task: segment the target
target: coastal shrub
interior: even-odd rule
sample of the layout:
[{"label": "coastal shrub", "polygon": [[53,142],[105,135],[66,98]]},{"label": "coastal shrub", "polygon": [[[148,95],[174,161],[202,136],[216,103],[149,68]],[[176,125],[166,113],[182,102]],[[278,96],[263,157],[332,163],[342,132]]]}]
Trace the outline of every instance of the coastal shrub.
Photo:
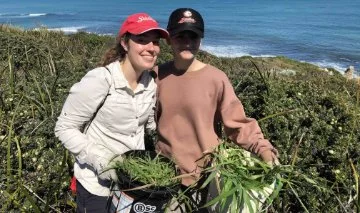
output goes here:
[{"label": "coastal shrub", "polygon": [[[234,86],[236,94],[241,100],[248,116],[258,119],[265,135],[279,151],[281,163],[292,165],[299,174],[304,174],[312,180],[304,182],[296,175],[289,177],[295,185],[285,185],[267,211],[272,212],[355,212],[360,210],[359,188],[360,134],[360,90],[358,81],[347,80],[337,71],[329,68],[325,70],[313,65],[292,60],[284,57],[262,58],[254,58],[249,56],[236,58],[220,58],[203,51],[198,54],[201,60],[217,67],[225,72]],[[73,158],[54,136],[54,124],[70,88],[76,82],[89,70],[97,66],[104,52],[114,41],[114,37],[89,34],[83,32],[69,35],[59,32],[53,32],[42,29],[35,31],[28,31],[0,24],[0,163],[0,178],[2,183],[0,186],[1,212],[74,212],[74,201],[68,188],[72,170]],[[158,64],[172,59],[170,48],[162,41]]]},{"label": "coastal shrub", "polygon": [[[89,34],[81,34],[74,36],[66,36],[61,33],[44,30],[34,31],[10,30],[12,28],[2,26],[0,34],[1,47],[0,52],[0,80],[1,84],[0,97],[1,110],[0,114],[1,130],[0,135],[1,147],[0,151],[1,159],[1,179],[4,184],[1,187],[1,209],[6,212],[13,209],[17,209],[25,212],[50,210],[63,212],[68,210],[73,211],[68,189],[68,185],[72,167],[72,159],[54,136],[54,127],[57,116],[60,112],[70,86],[80,79],[88,69],[95,67],[99,60],[108,38],[104,37],[99,38]],[[92,40],[97,38],[97,42]]]},{"label": "coastal shrub", "polygon": [[[296,197],[291,190],[283,190],[279,196],[275,212],[279,209],[286,209],[286,212],[300,212],[305,208],[310,212],[349,212],[356,207],[356,202],[347,202],[358,194],[355,188],[356,183],[350,162],[357,165],[357,172],[359,167],[359,158],[358,154],[360,150],[358,145],[359,133],[358,129],[359,125],[359,108],[358,99],[360,88],[355,82],[349,82],[339,75],[333,76],[321,70],[307,70],[299,73],[294,76],[281,76],[277,73],[270,70],[272,66],[269,64],[264,66],[263,70],[257,70],[257,68],[240,70],[238,76],[232,79],[237,94],[242,101],[249,116],[258,119],[264,133],[279,150],[281,154],[280,158],[283,164],[293,164],[300,174],[306,174],[321,183],[321,190],[314,190],[319,186],[314,187],[305,182],[300,183],[294,188],[297,192]],[[303,207],[299,200],[307,205]],[[258,61],[254,63],[263,63]]]}]

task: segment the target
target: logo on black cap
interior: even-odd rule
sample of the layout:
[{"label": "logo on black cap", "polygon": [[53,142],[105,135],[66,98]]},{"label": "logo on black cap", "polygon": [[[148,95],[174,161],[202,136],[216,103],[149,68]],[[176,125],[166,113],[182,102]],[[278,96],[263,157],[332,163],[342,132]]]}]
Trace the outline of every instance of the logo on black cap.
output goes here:
[{"label": "logo on black cap", "polygon": [[191,17],[192,15],[191,11],[188,10],[183,13],[184,17]]},{"label": "logo on black cap", "polygon": [[191,17],[192,15],[192,13],[191,12],[187,10],[187,12],[186,10],[183,14],[184,17],[183,17],[177,22],[181,24],[182,23],[194,23],[197,21]]}]

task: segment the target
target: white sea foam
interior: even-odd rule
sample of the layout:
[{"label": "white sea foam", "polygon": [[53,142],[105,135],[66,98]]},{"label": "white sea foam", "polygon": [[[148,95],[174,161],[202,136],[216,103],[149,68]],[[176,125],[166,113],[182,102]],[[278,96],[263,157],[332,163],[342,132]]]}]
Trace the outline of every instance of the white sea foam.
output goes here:
[{"label": "white sea foam", "polygon": [[276,57],[276,55],[262,54],[258,55],[250,55],[253,57]]},{"label": "white sea foam", "polygon": [[309,62],[320,67],[325,68],[332,68],[342,73],[344,73],[347,68],[348,67],[343,67],[341,64],[333,62],[331,62],[323,60],[324,61]]},{"label": "white sea foam", "polygon": [[275,57],[275,55],[263,54],[256,55],[252,54],[249,53],[251,49],[250,47],[244,46],[231,45],[227,46],[223,45],[221,46],[204,45],[201,49],[214,55],[220,57],[229,57],[231,58],[244,56],[261,57]]},{"label": "white sea foam", "polygon": [[23,13],[19,14],[5,13],[4,14],[0,14],[0,17],[13,18],[23,18],[36,17],[49,15],[46,13]]},{"label": "white sea foam", "polygon": [[[248,53],[249,48],[247,47],[238,46],[234,45],[230,46],[221,46],[203,45],[201,49],[214,55],[220,57],[230,57],[230,58],[246,56],[257,57],[276,57],[276,55],[262,54],[256,55],[252,55]],[[322,68],[332,68],[342,73],[346,70],[347,67],[344,67],[342,64],[328,61],[324,60],[320,61],[301,61],[313,64]]]},{"label": "white sea foam", "polygon": [[47,30],[54,31],[61,31],[65,33],[69,33],[69,34],[78,32],[86,28],[85,26],[74,26],[72,27],[68,27],[52,28],[51,28]]},{"label": "white sea foam", "polygon": [[30,17],[36,17],[41,16],[45,16],[48,14],[46,13],[31,13],[27,15]]},{"label": "white sea foam", "polygon": [[230,58],[237,57],[246,56],[250,56],[250,55],[246,50],[246,48],[243,48],[238,46],[232,45],[234,46],[217,46],[205,45],[200,48],[203,50],[219,57],[232,57]]}]

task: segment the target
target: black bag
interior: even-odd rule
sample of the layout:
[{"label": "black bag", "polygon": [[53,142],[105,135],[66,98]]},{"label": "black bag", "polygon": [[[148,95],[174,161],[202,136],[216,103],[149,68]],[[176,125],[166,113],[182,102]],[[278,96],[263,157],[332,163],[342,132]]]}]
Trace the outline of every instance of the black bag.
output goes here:
[{"label": "black bag", "polygon": [[[131,190],[138,187],[144,186],[145,184],[135,180],[131,180],[129,176],[126,172],[119,169],[117,170],[118,180],[117,184],[120,190],[115,190],[113,194],[113,201],[110,207],[110,212],[114,212],[123,210],[131,208],[130,213],[146,212],[164,212],[167,205],[171,200],[178,192],[180,188],[180,183],[169,186],[153,187],[146,187],[146,188]],[[155,158],[158,154],[154,151],[144,150],[132,150],[123,154],[124,156],[145,157]],[[160,155],[159,156],[160,160],[173,165],[175,171],[176,169],[175,164],[169,159]],[[117,201],[119,205],[114,206]]]}]

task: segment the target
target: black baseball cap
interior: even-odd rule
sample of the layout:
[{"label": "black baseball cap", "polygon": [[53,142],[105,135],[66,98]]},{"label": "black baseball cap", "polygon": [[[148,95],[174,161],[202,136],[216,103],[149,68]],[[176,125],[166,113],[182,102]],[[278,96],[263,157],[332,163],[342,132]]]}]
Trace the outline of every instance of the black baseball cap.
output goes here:
[{"label": "black baseball cap", "polygon": [[183,31],[191,31],[195,33],[202,38],[204,37],[204,22],[202,17],[199,12],[191,8],[178,8],[172,12],[169,18],[167,29],[170,35],[171,36],[172,36]]}]

